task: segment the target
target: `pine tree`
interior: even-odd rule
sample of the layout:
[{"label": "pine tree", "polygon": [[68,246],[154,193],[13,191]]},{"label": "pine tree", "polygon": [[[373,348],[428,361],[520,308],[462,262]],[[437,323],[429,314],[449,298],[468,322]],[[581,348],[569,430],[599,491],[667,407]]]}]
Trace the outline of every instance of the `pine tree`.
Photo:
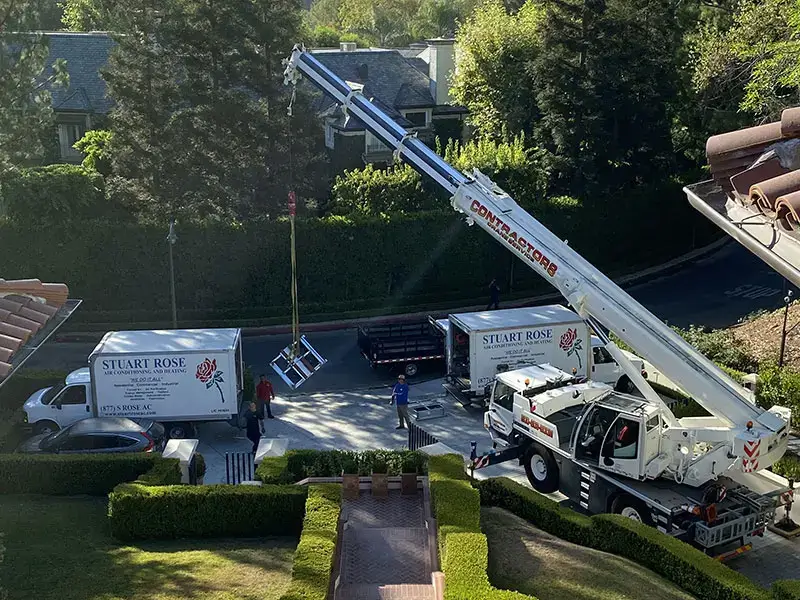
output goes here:
[{"label": "pine tree", "polygon": [[[288,53],[301,26],[299,6],[291,0],[177,0],[156,12],[148,0],[137,0],[141,9],[128,18],[106,77],[112,97],[118,102],[111,121],[114,132],[112,154],[119,173],[130,180],[145,181],[153,215],[160,219],[180,214],[182,218],[237,220],[281,211],[290,185],[302,195],[309,193],[308,186],[298,185],[314,179],[302,171],[314,164],[321,137],[318,130],[305,125],[292,128],[287,113],[289,94],[282,82],[280,60]],[[299,122],[314,123],[307,113],[295,119]]]},{"label": "pine tree", "polygon": [[14,166],[31,162],[41,158],[44,152],[42,140],[52,123],[52,113],[49,89],[50,84],[66,84],[68,80],[64,60],[57,61],[52,69],[46,69],[49,53],[46,39],[39,34],[24,33],[35,30],[50,3],[40,0],[0,0],[0,174]]},{"label": "pine tree", "polygon": [[532,66],[538,86],[537,103],[543,115],[536,132],[536,138],[553,150],[561,160],[561,169],[571,193],[579,195],[637,182],[654,173],[660,177],[672,154],[668,103],[675,97],[677,81],[676,49],[679,32],[671,6],[663,0],[547,0],[546,15],[541,26],[541,50]]}]

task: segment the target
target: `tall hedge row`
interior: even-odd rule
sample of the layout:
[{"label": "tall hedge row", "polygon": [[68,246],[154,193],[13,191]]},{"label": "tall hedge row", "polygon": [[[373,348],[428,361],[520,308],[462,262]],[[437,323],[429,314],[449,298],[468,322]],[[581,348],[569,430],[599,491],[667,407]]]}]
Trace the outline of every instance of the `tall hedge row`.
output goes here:
[{"label": "tall hedge row", "polygon": [[[299,293],[306,314],[332,312],[368,308],[481,298],[493,276],[507,282],[512,262],[511,254],[476,228],[469,228],[452,212],[439,212],[356,222],[341,218],[297,222]],[[168,256],[165,227],[117,222],[76,221],[68,225],[41,227],[0,220],[0,249],[6,278],[38,277],[44,280],[68,282],[73,296],[86,300],[76,320],[98,323],[168,319],[170,303]],[[182,320],[245,320],[289,314],[289,231],[287,221],[249,222],[240,227],[178,225],[174,251],[178,309]],[[611,274],[625,272],[675,256],[710,240],[710,230],[692,225],[680,209],[659,212],[659,221],[649,217],[646,210],[625,209],[626,198],[617,199],[613,210],[543,203],[535,215],[594,263]],[[538,277],[517,262],[513,277],[515,291],[551,290]]]}]

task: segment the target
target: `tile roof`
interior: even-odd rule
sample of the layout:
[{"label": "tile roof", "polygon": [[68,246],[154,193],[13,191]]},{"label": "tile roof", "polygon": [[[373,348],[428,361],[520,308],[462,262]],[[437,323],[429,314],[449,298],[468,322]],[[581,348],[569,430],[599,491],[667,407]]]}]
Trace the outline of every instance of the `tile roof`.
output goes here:
[{"label": "tile roof", "polygon": [[39,279],[11,280],[0,279],[0,382],[13,370],[12,362],[15,356],[23,350],[27,342],[33,338],[42,330],[46,328],[51,320],[67,302],[69,290],[67,285],[60,283],[42,283]]},{"label": "tile roof", "polygon": [[110,52],[115,43],[107,33],[44,32],[49,44],[51,65],[58,59],[65,59],[70,78],[69,88],[55,87],[51,89],[54,110],[63,112],[72,111],[85,113],[104,114],[108,113],[114,102],[106,95],[106,85],[99,71],[106,66]]},{"label": "tile roof", "polygon": [[764,215],[783,231],[800,236],[800,107],[783,110],[780,121],[713,136],[707,140],[706,152],[712,177],[730,199]]},{"label": "tile roof", "polygon": [[[430,108],[436,106],[431,91],[431,82],[428,76],[416,68],[396,50],[376,49],[348,51],[334,50],[316,50],[312,52],[319,61],[343,80],[362,85],[364,96],[370,99],[398,123],[405,126],[399,108]],[[319,111],[327,109],[336,101],[326,95],[318,104]],[[363,125],[351,117],[343,128],[352,129],[364,129]]]}]

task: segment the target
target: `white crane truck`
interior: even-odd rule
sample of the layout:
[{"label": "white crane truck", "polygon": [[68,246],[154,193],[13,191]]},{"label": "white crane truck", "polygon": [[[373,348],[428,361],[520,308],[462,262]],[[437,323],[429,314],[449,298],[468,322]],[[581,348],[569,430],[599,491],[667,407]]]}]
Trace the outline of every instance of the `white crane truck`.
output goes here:
[{"label": "white crane truck", "polygon": [[[401,159],[442,186],[450,194],[453,209],[465,215],[469,226],[475,223],[556,288],[602,340],[605,347],[643,397],[620,393],[598,382],[581,382],[547,364],[497,375],[485,424],[502,450],[471,459],[471,466],[478,468],[506,460],[520,460],[533,486],[542,492],[560,490],[589,513],[618,512],[686,540],[718,556],[734,543],[747,548],[752,537],[761,533],[789,492],[759,473],[784,455],[788,442],[790,410],[777,406],[762,411],[737,383],[522,208],[477,169],[469,176],[458,171],[323,65],[300,44],[285,61],[284,84],[296,85],[302,76],[338,102]],[[609,330],[702,405],[713,416],[677,419],[640,371],[610,339]]]}]

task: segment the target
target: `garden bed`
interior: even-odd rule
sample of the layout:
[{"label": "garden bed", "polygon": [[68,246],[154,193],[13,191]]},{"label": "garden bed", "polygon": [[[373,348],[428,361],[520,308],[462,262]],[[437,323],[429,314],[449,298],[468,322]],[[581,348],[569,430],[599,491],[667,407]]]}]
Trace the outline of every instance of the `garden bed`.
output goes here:
[{"label": "garden bed", "polygon": [[298,540],[294,537],[198,540],[150,541],[132,545],[118,544],[111,536],[106,514],[107,502],[106,498],[0,495],[0,527],[5,552],[0,554],[0,598],[6,591],[9,600],[117,600],[184,600],[277,600],[289,587],[294,553]]},{"label": "garden bed", "polygon": [[542,600],[637,600],[643,597],[642,590],[648,590],[647,597],[651,600],[690,600],[692,596],[650,571],[624,558],[568,542],[542,531],[524,520],[503,509],[484,507],[481,512],[482,528],[488,539],[489,555],[489,578],[492,584],[500,588],[520,591]]}]

